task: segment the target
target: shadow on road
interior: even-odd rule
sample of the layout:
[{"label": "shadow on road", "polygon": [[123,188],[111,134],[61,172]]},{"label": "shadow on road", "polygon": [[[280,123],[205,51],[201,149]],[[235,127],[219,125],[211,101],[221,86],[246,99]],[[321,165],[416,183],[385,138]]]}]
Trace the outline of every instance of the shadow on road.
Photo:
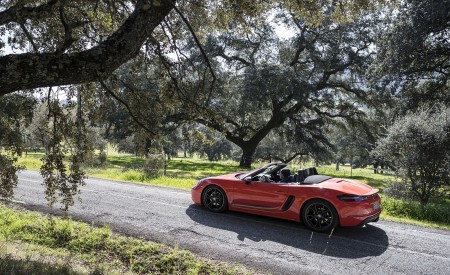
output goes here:
[{"label": "shadow on road", "polygon": [[192,220],[206,226],[229,231],[236,233],[236,239],[243,242],[247,239],[257,242],[265,241],[269,241],[300,249],[314,253],[335,257],[346,258],[359,258],[371,256],[377,256],[383,254],[388,247],[389,241],[385,231],[375,226],[369,224],[364,227],[340,228],[335,229],[332,235],[313,232],[301,224],[294,222],[229,211],[224,213],[213,213],[197,205],[192,205],[187,208],[186,213]]}]

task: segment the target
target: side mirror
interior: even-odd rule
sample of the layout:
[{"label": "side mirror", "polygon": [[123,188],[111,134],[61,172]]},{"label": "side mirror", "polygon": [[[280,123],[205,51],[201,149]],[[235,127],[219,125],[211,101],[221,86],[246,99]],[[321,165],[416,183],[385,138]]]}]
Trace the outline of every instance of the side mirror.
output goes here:
[{"label": "side mirror", "polygon": [[245,177],[244,180],[246,184],[248,184],[252,181],[252,177],[248,176],[249,177]]}]

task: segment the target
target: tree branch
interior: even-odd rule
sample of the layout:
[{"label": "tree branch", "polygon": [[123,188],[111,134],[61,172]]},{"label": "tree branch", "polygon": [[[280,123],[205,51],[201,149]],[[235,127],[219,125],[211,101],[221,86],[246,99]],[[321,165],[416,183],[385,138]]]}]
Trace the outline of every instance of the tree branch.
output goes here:
[{"label": "tree branch", "polygon": [[14,22],[18,23],[23,22],[27,19],[37,19],[43,18],[50,14],[54,8],[59,2],[59,0],[51,0],[46,3],[36,7],[26,7],[22,4],[19,3],[4,11],[0,12],[0,25],[4,25],[9,23]]},{"label": "tree branch", "polygon": [[91,49],[71,54],[63,54],[59,57],[53,53],[29,53],[8,55],[0,57],[0,96],[19,90],[51,86],[56,86],[83,83],[104,80],[123,63],[138,55],[141,47],[145,41],[174,7],[172,0],[151,1],[147,0],[139,0],[134,10],[121,27],[104,41]]},{"label": "tree branch", "polygon": [[118,96],[102,81],[100,81],[101,86],[102,86],[106,93],[110,95],[119,102],[125,107],[132,118],[139,126],[149,133],[153,135],[155,135],[155,132],[151,130],[141,122],[139,120],[134,114],[132,110],[128,104]]},{"label": "tree branch", "polygon": [[64,36],[64,40],[61,46],[59,46],[55,53],[58,56],[65,52],[67,48],[75,42],[75,41],[72,36],[72,26],[67,20],[67,18],[64,10],[64,6],[67,0],[63,0],[60,5],[59,10],[59,14],[61,22],[64,28],[65,33]]},{"label": "tree branch", "polygon": [[38,52],[38,48],[34,41],[34,40],[31,34],[28,30],[24,24],[25,23],[20,23],[20,26],[22,30],[25,34],[27,38],[32,46],[34,51],[37,52]]},{"label": "tree branch", "polygon": [[213,69],[211,65],[210,61],[203,48],[195,33],[195,32],[187,19],[175,5],[173,5],[173,8],[179,15],[188,28],[191,33],[193,37],[195,42],[199,48],[204,59],[207,64],[208,67],[213,78],[211,83],[211,87],[207,102],[209,102],[212,93],[212,89],[216,80],[216,77]]}]

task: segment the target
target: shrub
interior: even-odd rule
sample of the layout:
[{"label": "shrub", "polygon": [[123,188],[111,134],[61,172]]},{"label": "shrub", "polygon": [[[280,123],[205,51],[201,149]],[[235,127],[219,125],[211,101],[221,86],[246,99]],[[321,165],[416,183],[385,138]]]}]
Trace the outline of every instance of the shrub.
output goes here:
[{"label": "shrub", "polygon": [[399,119],[387,130],[387,135],[379,141],[373,153],[375,157],[391,162],[398,170],[399,176],[403,179],[403,183],[411,188],[412,191],[422,204],[427,204],[430,198],[446,196],[450,195],[450,108],[438,105],[428,109],[423,109]]},{"label": "shrub", "polygon": [[148,154],[146,164],[145,162],[144,169],[146,175],[153,177],[160,176],[163,174],[165,162],[165,157],[164,153],[155,151],[153,151]]},{"label": "shrub", "polygon": [[387,183],[387,186],[383,191],[386,196],[391,197],[397,199],[410,200],[414,200],[415,196],[411,188],[407,185],[400,182],[392,181],[391,181]]}]

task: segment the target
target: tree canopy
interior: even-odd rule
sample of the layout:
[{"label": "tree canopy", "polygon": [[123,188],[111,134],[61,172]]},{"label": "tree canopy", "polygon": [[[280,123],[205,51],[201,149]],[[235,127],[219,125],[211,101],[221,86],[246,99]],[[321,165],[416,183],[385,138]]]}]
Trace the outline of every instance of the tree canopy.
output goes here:
[{"label": "tree canopy", "polygon": [[[138,55],[143,46],[159,35],[156,30],[163,31],[161,26],[170,21],[170,17],[176,17],[178,26],[184,21],[195,27],[197,32],[209,32],[218,28],[227,28],[231,22],[242,22],[253,20],[278,4],[289,11],[306,16],[312,20],[319,18],[322,12],[322,5],[315,1],[279,1],[269,4],[264,1],[237,1],[225,0],[216,2],[204,1],[148,0],[95,1],[79,0],[72,1],[62,0],[5,0],[0,3],[0,34],[2,38],[1,49],[6,47],[16,49],[19,53],[0,56],[0,96],[18,90],[91,82],[105,79],[122,64]],[[356,11],[366,9],[378,1],[351,1],[347,0],[335,1],[329,0],[323,4],[336,6],[336,18],[349,17]]]},{"label": "tree canopy", "polygon": [[[287,160],[294,154],[315,155],[316,159],[327,155],[333,142],[361,143],[357,150],[370,150],[364,144],[366,137],[372,143],[374,135],[366,130],[368,109],[386,109],[391,95],[400,110],[390,118],[395,119],[405,113],[404,109],[418,109],[424,100],[450,102],[448,87],[449,63],[448,54],[449,0],[398,1],[398,5],[383,7],[382,12],[372,13],[373,9],[393,1],[341,0],[307,1],[285,0],[274,1],[134,0],[109,1],[105,0],[5,0],[0,3],[0,102],[4,113],[10,113],[15,107],[7,104],[11,96],[21,97],[30,94],[40,98],[47,120],[40,114],[42,127],[47,127],[45,164],[42,171],[48,188],[47,198],[54,202],[60,190],[65,204],[70,205],[84,176],[80,166],[89,150],[93,151],[93,132],[86,131],[86,119],[103,134],[118,140],[133,139],[142,145],[144,153],[153,144],[169,144],[171,131],[179,127],[199,123],[209,128],[198,131],[210,144],[200,149],[212,160],[230,154],[230,147],[224,138],[242,148],[241,165],[249,167],[260,143],[269,142],[276,134],[292,145],[287,152],[277,155],[272,151],[269,156]],[[8,147],[7,135],[20,132],[12,120],[6,115],[0,118],[3,173],[6,182],[19,167],[14,166],[14,155],[21,152]],[[352,139],[333,139],[329,134],[329,129],[345,125],[364,133]],[[290,38],[276,37],[276,25],[285,27],[290,33]],[[62,164],[62,156],[70,150],[72,158],[69,170]],[[33,105],[23,104],[20,110],[33,109]],[[77,144],[71,148],[65,148],[67,142]],[[6,191],[1,196],[9,197],[13,193]],[[22,146],[18,139],[16,148]]]}]

